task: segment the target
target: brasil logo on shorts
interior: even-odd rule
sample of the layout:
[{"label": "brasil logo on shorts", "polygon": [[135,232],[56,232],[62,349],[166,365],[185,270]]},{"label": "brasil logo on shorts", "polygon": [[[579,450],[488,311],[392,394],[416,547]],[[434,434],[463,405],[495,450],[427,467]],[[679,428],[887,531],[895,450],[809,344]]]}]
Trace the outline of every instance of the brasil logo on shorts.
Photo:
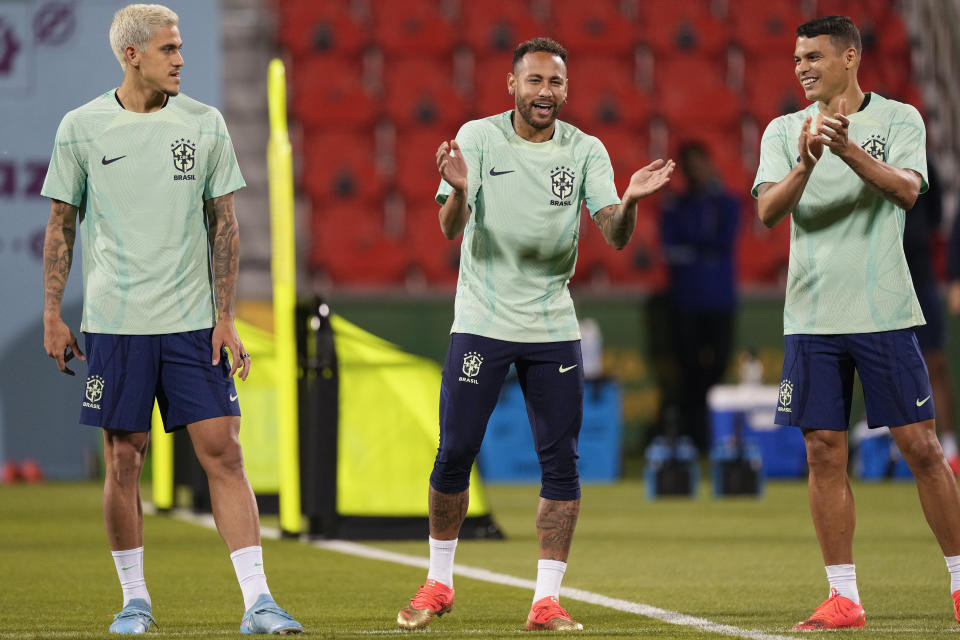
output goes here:
[{"label": "brasil logo on shorts", "polygon": [[465,374],[457,379],[461,382],[465,382],[473,384],[480,384],[475,378],[478,374],[483,361],[482,356],[476,352],[468,352],[463,356],[462,372]]},{"label": "brasil logo on shorts", "polygon": [[85,390],[85,396],[86,400],[82,403],[83,407],[99,410],[101,409],[99,402],[102,398],[104,387],[104,382],[103,378],[97,375],[92,375],[87,378]]},{"label": "brasil logo on shorts", "polygon": [[792,412],[791,408],[788,408],[792,401],[792,395],[794,386],[792,382],[786,379],[781,382],[779,390],[779,401],[780,405],[777,409],[778,412]]}]

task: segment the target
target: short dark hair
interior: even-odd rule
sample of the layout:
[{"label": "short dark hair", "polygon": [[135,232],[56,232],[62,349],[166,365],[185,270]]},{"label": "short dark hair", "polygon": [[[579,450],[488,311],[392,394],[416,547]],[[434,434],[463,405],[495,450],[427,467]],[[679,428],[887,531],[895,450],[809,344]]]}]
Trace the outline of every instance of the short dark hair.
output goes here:
[{"label": "short dark hair", "polygon": [[813,38],[822,35],[829,35],[833,43],[841,51],[849,47],[854,47],[859,58],[862,50],[862,43],[860,33],[850,17],[835,15],[829,15],[813,19],[799,26],[796,31],[797,37]]},{"label": "short dark hair", "polygon": [[567,59],[567,52],[565,48],[553,39],[545,37],[536,37],[519,44],[514,51],[512,66],[515,68],[518,62],[528,53],[545,52],[558,56],[566,65]]}]

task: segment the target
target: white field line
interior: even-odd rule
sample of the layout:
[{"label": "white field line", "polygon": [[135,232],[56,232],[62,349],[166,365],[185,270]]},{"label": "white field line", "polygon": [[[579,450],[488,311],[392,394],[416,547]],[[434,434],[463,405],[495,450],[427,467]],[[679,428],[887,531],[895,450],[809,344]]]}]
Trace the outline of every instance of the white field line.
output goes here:
[{"label": "white field line", "polygon": [[[584,590],[567,587],[561,587],[561,594],[564,598],[601,606],[646,617],[670,624],[693,628],[700,631],[753,640],[795,640],[797,636],[785,636],[747,629],[713,622],[709,620],[640,603],[610,597]],[[327,550],[359,557],[427,569],[429,565],[428,558],[398,553],[342,540],[322,540],[314,541],[303,539],[306,544]],[[479,568],[455,564],[454,574],[468,578],[535,591],[536,582]],[[215,524],[210,514],[197,515],[186,510],[176,510],[175,515],[182,519],[213,529]],[[261,528],[262,537],[276,539],[281,536],[278,529]]]}]

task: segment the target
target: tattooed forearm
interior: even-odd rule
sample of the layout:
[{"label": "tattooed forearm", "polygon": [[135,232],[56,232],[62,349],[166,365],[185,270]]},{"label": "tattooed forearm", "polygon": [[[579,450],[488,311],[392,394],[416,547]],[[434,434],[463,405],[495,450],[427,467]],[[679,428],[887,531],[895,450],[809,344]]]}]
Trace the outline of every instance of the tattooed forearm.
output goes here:
[{"label": "tattooed forearm", "polygon": [[540,549],[540,558],[556,560],[566,562],[569,552],[575,527],[577,522],[581,500],[563,501],[558,501],[541,498],[538,507],[536,524]]},{"label": "tattooed forearm", "polygon": [[239,234],[238,225],[235,215],[233,193],[211,199],[205,204],[209,219],[214,283],[216,294],[218,315],[233,318],[238,274],[239,256]]},{"label": "tattooed forearm", "polygon": [[466,515],[469,501],[469,489],[455,494],[440,493],[430,486],[429,495],[429,521],[430,535],[435,539],[445,540],[457,538],[461,527]]},{"label": "tattooed forearm", "polygon": [[64,291],[72,264],[73,250],[76,233],[76,220],[77,208],[65,202],[52,200],[50,216],[47,223],[44,244],[44,313],[59,315]]},{"label": "tattooed forearm", "polygon": [[636,204],[631,206],[613,205],[605,207],[596,213],[593,218],[607,243],[611,246],[619,250],[624,248],[632,236],[636,222]]}]

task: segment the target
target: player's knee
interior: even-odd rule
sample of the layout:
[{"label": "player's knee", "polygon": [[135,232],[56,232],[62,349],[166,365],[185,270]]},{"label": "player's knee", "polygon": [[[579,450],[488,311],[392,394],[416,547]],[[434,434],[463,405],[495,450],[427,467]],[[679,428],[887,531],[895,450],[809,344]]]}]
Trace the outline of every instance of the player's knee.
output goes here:
[{"label": "player's knee", "polygon": [[469,480],[474,460],[478,452],[474,448],[464,447],[453,448],[445,445],[438,453],[430,479],[431,487],[442,493],[455,493],[463,491],[469,487]]},{"label": "player's knee", "polygon": [[810,470],[816,472],[820,472],[837,471],[846,467],[846,451],[842,448],[835,446],[831,443],[825,440],[814,437],[807,437],[806,441],[807,463]]},{"label": "player's knee", "polygon": [[545,462],[541,459],[541,489],[540,496],[545,499],[561,501],[580,499],[580,487],[579,476],[576,463],[576,454],[571,457],[560,461],[553,461]]},{"label": "player's knee", "polygon": [[944,464],[943,454],[936,437],[932,436],[913,439],[908,443],[902,443],[899,447],[902,455],[915,475],[921,475],[935,470],[939,471]]},{"label": "player's knee", "polygon": [[110,448],[105,461],[110,479],[122,485],[139,482],[139,480],[144,460],[144,451],[132,443],[115,443]]},{"label": "player's knee", "polygon": [[234,442],[225,446],[219,448],[200,457],[200,460],[205,471],[209,475],[228,475],[243,474],[244,470],[242,450],[239,442]]}]

